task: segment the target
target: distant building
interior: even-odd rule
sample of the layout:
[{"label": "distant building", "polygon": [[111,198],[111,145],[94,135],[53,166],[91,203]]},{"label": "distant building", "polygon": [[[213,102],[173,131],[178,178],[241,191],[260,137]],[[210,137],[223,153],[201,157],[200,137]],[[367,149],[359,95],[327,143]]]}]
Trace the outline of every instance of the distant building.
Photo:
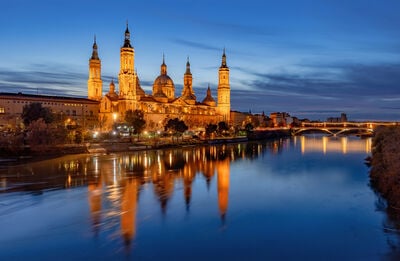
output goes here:
[{"label": "distant building", "polygon": [[233,126],[245,126],[251,116],[251,114],[247,112],[245,112],[231,111],[230,115],[231,121]]},{"label": "distant building", "polygon": [[265,115],[264,113],[258,114],[253,114],[249,112],[245,112],[231,111],[231,117],[230,115],[232,125],[236,127],[243,127],[247,124],[249,123],[253,125],[253,127],[270,127],[272,126],[272,122],[270,118]]},{"label": "distant building", "polygon": [[273,123],[274,127],[285,127],[294,121],[292,119],[289,114],[290,113],[282,112],[274,112],[270,114],[270,117]]},{"label": "distant building", "polygon": [[22,127],[23,121],[21,118],[23,107],[32,103],[40,103],[44,107],[49,107],[52,111],[54,113],[64,121],[66,125],[78,125],[90,130],[98,127],[98,119],[99,103],[100,102],[84,98],[78,98],[55,96],[37,95],[17,93],[0,93],[0,130],[14,129],[18,127]]},{"label": "distant building", "polygon": [[345,113],[341,113],[341,116],[339,117],[331,117],[327,118],[327,120],[325,121],[332,123],[338,123],[345,122],[349,121],[347,119],[347,115]]}]

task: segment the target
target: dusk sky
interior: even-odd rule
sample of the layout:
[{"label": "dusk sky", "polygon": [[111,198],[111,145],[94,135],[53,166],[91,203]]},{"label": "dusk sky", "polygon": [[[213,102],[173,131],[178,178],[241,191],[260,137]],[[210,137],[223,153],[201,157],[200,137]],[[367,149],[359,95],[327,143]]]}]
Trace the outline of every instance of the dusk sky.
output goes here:
[{"label": "dusk sky", "polygon": [[16,92],[85,97],[87,93],[88,63],[91,54],[94,35],[96,35],[102,67],[103,92],[107,92],[111,79],[117,80],[119,69],[119,53],[128,19],[132,43],[135,49],[135,64],[143,89],[150,95],[153,81],[159,75],[163,52],[170,76],[174,81],[177,95],[181,95],[186,60],[189,55],[195,93],[200,102],[204,97],[209,83],[215,98],[222,52],[225,46],[231,81],[231,110],[263,112],[285,111],[296,117],[325,120],[329,116],[339,117],[341,112],[347,113],[349,120],[373,119],[378,120],[400,120],[400,0],[302,0],[284,1],[254,0],[240,1],[216,0],[188,1],[181,0],[159,1],[39,0],[6,0],[1,2],[0,31],[0,92]]}]

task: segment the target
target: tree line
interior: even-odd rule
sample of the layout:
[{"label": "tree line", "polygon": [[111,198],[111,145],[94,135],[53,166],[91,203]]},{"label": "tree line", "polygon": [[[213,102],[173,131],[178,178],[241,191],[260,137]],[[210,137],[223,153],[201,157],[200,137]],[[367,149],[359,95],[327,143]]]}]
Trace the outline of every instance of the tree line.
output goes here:
[{"label": "tree line", "polygon": [[[41,103],[31,103],[24,106],[21,116],[24,126],[9,134],[0,136],[0,153],[5,154],[10,153],[19,155],[25,146],[29,146],[35,149],[40,149],[44,147],[54,146],[73,143],[78,144],[92,139],[90,133],[81,126],[69,122],[60,115],[53,113],[49,107],[43,107]],[[123,121],[129,130],[129,135],[139,137],[146,127],[146,123],[143,111],[139,110],[129,110],[125,113]],[[182,136],[184,132],[188,130],[187,124],[182,120],[178,118],[168,119],[164,126],[164,131],[170,134],[177,139]],[[205,137],[210,138],[215,135],[220,136],[225,136],[230,135],[230,130],[229,125],[225,122],[220,122],[217,124],[209,124],[205,126]]]}]

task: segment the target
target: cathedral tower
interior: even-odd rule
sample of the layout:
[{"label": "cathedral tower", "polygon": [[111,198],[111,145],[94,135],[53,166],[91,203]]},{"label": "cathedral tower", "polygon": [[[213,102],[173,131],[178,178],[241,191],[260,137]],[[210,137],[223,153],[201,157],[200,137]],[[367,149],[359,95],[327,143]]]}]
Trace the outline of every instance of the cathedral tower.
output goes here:
[{"label": "cathedral tower", "polygon": [[98,49],[96,41],[96,36],[94,39],[92,55],[90,59],[89,60],[89,69],[88,90],[88,99],[96,100],[100,100],[102,96],[102,90],[101,69],[101,62],[98,55]]},{"label": "cathedral tower", "polygon": [[192,85],[193,81],[192,75],[190,69],[189,57],[188,59],[187,57],[186,70],[184,76],[184,83],[182,93],[182,98],[186,100],[189,104],[195,104],[196,100],[196,97],[194,93]]},{"label": "cathedral tower", "polygon": [[224,49],[222,57],[222,61],[221,65],[219,69],[219,73],[218,94],[218,103],[217,108],[220,115],[222,115],[222,120],[228,123],[229,125],[230,117],[230,93],[229,72],[229,67],[227,66],[226,59],[225,49]]},{"label": "cathedral tower", "polygon": [[128,27],[128,23],[126,28],[125,33],[124,43],[120,50],[120,70],[118,79],[119,83],[120,98],[132,100],[136,99],[136,76],[134,68],[134,53],[135,55],[134,49],[131,45],[130,40],[130,33]]}]

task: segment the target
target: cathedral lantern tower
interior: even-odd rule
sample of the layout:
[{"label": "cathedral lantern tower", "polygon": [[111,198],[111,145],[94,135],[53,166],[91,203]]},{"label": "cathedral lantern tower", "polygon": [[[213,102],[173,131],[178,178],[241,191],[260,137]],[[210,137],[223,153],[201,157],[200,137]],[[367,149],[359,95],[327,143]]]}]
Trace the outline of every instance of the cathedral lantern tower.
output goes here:
[{"label": "cathedral lantern tower", "polygon": [[88,99],[96,100],[100,100],[102,96],[102,90],[101,69],[101,62],[98,55],[98,49],[96,41],[96,36],[94,39],[92,55],[90,59],[89,60],[89,69],[88,90]]},{"label": "cathedral lantern tower", "polygon": [[219,76],[218,91],[217,89],[218,95],[218,103],[217,108],[219,113],[222,117],[222,120],[228,123],[229,123],[230,119],[230,92],[229,71],[229,67],[227,66],[226,59],[225,49],[224,49],[222,57],[222,61],[221,65],[219,69]]},{"label": "cathedral lantern tower", "polygon": [[163,58],[161,66],[160,74],[155,80],[153,84],[153,95],[157,101],[164,102],[168,102],[168,100],[172,100],[175,99],[175,87],[172,79],[168,76],[167,71],[167,66],[165,63],[165,58],[163,54]]},{"label": "cathedral lantern tower", "polygon": [[[131,100],[136,99],[136,79],[137,79],[134,67],[134,49],[130,42],[130,33],[128,27],[128,23],[126,28],[125,33],[124,43],[120,50],[120,70],[118,78],[119,82],[119,92],[120,98]],[[134,109],[132,108],[126,108],[129,109]]]}]

